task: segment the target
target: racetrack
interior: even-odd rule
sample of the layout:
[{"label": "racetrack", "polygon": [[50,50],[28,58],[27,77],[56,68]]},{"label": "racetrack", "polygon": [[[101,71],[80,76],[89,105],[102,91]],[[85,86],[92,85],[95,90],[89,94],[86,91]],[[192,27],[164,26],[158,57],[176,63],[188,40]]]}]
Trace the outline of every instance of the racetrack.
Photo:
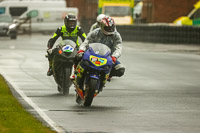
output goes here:
[{"label": "racetrack", "polygon": [[127,42],[123,42],[123,53],[119,60],[127,68],[124,76],[120,78],[116,77],[112,78],[111,82],[108,82],[102,93],[95,98],[90,108],[81,107],[76,104],[74,87],[70,87],[70,95],[67,97],[58,94],[56,85],[52,77],[47,77],[46,74],[48,67],[48,62],[45,57],[46,45],[48,40],[51,36],[34,35],[32,36],[21,36],[16,40],[11,40],[8,38],[0,38],[0,72],[8,81],[13,87],[17,93],[15,95],[26,108],[29,111],[58,132],[71,132],[84,133],[88,132],[117,133],[186,133],[200,133],[200,54],[199,56],[200,46],[195,46],[156,44],[145,43]]}]

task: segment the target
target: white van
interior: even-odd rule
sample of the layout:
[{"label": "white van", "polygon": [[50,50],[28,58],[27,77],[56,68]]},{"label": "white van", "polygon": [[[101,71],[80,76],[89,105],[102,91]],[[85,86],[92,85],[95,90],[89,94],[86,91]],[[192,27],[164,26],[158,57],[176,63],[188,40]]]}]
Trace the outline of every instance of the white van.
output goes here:
[{"label": "white van", "polygon": [[46,1],[48,0],[43,1],[29,0],[30,1],[26,0],[27,1],[23,0],[8,0],[0,2],[0,15],[4,15],[11,16],[14,18],[18,18],[20,16],[25,12],[29,10],[31,9],[29,8],[50,8],[48,7],[57,8],[66,8],[67,4],[66,6],[66,1],[64,0],[53,0],[49,1],[51,0]]},{"label": "white van", "polygon": [[[31,31],[34,32],[53,32],[59,27],[63,25],[64,25],[64,17],[68,14],[70,13],[75,15],[78,16],[78,8],[32,8],[21,15],[17,21],[19,22],[17,23],[21,23],[20,27],[19,27],[20,29],[25,31],[26,30],[31,26]],[[26,22],[25,21],[25,20],[31,20]]]}]

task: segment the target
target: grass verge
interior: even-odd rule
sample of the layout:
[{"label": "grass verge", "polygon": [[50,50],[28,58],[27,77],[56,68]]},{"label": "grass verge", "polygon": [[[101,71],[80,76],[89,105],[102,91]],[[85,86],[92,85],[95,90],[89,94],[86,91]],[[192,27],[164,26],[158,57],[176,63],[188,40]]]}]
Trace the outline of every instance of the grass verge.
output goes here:
[{"label": "grass verge", "polygon": [[44,125],[38,120],[25,110],[15,97],[14,98],[6,82],[2,76],[0,74],[0,133],[55,133],[55,131],[53,131]]}]

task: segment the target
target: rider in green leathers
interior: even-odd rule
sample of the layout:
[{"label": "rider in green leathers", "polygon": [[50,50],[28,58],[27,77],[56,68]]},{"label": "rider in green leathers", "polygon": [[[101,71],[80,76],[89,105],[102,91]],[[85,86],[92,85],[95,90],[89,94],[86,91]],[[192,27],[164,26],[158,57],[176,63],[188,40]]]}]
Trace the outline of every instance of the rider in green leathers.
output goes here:
[{"label": "rider in green leathers", "polygon": [[[69,14],[65,16],[64,21],[64,25],[58,28],[54,34],[53,37],[50,38],[47,45],[48,49],[47,51],[51,51],[52,48],[57,39],[61,36],[62,38],[62,40],[64,40],[68,39],[74,41],[77,45],[78,48],[79,46],[78,37],[80,37],[83,43],[84,39],[85,41],[86,35],[84,31],[83,31],[81,27],[77,25],[77,18],[76,16],[72,14]],[[51,54],[48,56],[49,64],[49,68],[47,74],[49,76],[51,76],[53,72],[52,71],[52,62],[53,54]]]}]

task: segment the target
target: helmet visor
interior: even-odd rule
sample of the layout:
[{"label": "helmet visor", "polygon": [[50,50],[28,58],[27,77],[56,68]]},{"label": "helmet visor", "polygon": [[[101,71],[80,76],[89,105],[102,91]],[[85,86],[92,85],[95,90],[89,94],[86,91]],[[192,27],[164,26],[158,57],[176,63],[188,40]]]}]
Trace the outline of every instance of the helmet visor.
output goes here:
[{"label": "helmet visor", "polygon": [[69,20],[68,23],[68,27],[71,28],[75,28],[76,26],[76,20]]},{"label": "helmet visor", "polygon": [[104,30],[108,32],[114,32],[115,30],[115,26],[104,26]]}]

